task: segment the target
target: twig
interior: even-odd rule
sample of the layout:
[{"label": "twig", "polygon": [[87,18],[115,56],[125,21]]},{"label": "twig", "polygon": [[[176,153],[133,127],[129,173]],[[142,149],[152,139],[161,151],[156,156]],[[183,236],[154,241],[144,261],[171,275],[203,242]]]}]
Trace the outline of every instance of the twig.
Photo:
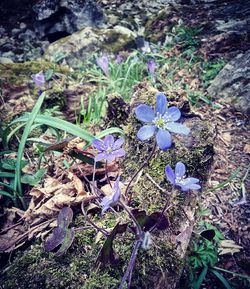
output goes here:
[{"label": "twig", "polygon": [[148,179],[161,191],[164,193],[165,193],[165,190],[155,182],[153,178],[147,173],[145,174]]}]

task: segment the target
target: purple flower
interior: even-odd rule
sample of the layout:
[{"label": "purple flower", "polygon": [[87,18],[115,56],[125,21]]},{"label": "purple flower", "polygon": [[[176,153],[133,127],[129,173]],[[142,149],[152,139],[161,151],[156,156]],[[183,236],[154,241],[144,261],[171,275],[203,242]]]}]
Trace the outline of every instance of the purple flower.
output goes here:
[{"label": "purple flower", "polygon": [[144,54],[146,53],[150,53],[151,51],[150,45],[149,42],[145,41],[144,40],[144,45],[141,49]]},{"label": "purple flower", "polygon": [[181,114],[180,110],[174,106],[167,108],[167,101],[166,96],[162,93],[158,93],[156,96],[156,101],[155,112],[149,105],[142,104],[136,107],[135,111],[137,119],[148,124],[141,127],[136,136],[142,141],[146,140],[152,137],[156,132],[156,141],[158,145],[162,150],[166,150],[171,147],[172,142],[172,138],[169,132],[177,133],[181,134],[188,135],[191,130],[182,124],[175,122],[180,118]]},{"label": "purple flower", "polygon": [[195,190],[197,190],[201,188],[201,186],[197,183],[199,183],[199,179],[191,177],[186,178],[185,175],[186,170],[185,165],[181,162],[177,162],[176,166],[175,167],[175,171],[173,171],[171,167],[168,164],[165,168],[165,173],[168,180],[172,185],[180,187],[182,191]]},{"label": "purple flower", "polygon": [[156,62],[155,61],[151,59],[152,60],[150,60],[146,63],[148,71],[151,75],[154,75],[156,68]]},{"label": "purple flower", "polygon": [[38,73],[31,76],[36,86],[39,87],[43,86],[45,83],[45,76],[43,72],[42,71]]},{"label": "purple flower", "polygon": [[96,139],[95,138],[92,142],[93,146],[100,152],[95,156],[95,161],[99,161],[103,159],[108,160],[106,161],[111,162],[116,159],[115,158],[124,156],[125,155],[125,151],[122,147],[121,149],[122,144],[123,146],[124,140],[123,138],[119,138],[115,141],[113,136],[111,135],[107,135],[103,141]]},{"label": "purple flower", "polygon": [[106,76],[109,76],[109,60],[107,56],[108,55],[104,55],[96,59],[97,64],[102,70]]},{"label": "purple flower", "polygon": [[101,203],[102,209],[102,214],[103,214],[111,207],[117,204],[117,203],[120,199],[121,194],[119,186],[120,177],[119,176],[116,180],[114,185],[112,189],[112,194],[108,196],[106,196],[102,199]]},{"label": "purple flower", "polygon": [[116,65],[117,64],[120,64],[124,62],[124,57],[122,55],[118,54],[115,60]]}]

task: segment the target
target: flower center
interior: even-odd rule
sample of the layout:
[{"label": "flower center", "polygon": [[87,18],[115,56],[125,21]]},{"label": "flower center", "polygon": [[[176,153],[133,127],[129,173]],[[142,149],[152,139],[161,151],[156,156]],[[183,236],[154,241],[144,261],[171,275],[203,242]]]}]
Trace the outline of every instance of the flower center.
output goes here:
[{"label": "flower center", "polygon": [[185,176],[179,177],[177,175],[176,179],[176,183],[183,185],[187,184],[186,183],[186,179]]},{"label": "flower center", "polygon": [[166,121],[161,114],[157,113],[156,117],[154,118],[153,123],[154,124],[159,128],[161,129],[165,129],[166,125]]},{"label": "flower center", "polygon": [[112,149],[109,145],[106,150],[107,155],[108,154],[112,153],[113,150]]}]

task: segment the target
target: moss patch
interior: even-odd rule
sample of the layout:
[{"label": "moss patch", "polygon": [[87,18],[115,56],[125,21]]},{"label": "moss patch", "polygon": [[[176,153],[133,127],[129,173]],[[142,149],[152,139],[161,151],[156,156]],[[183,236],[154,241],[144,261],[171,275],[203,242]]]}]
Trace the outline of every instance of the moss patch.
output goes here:
[{"label": "moss patch", "polygon": [[[174,137],[173,144],[174,148],[165,152],[157,151],[149,166],[140,177],[132,189],[133,199],[133,206],[144,209],[149,213],[156,211],[161,211],[167,198],[170,198],[172,206],[168,213],[170,228],[163,232],[153,232],[153,246],[147,251],[140,249],[133,275],[132,288],[136,289],[143,288],[147,289],[162,288],[159,284],[166,284],[171,280],[177,279],[183,266],[183,261],[177,252],[178,245],[172,238],[178,235],[181,224],[186,218],[183,206],[196,206],[198,192],[193,195],[183,194],[171,188],[165,178],[164,169],[167,164],[174,166],[177,161],[182,161],[187,165],[188,174],[199,177],[204,181],[209,171],[209,165],[212,155],[212,133],[209,128],[209,124],[204,122],[197,118],[183,120],[187,126],[191,128],[192,133],[187,137]],[[133,243],[129,238],[133,237],[130,232],[116,237],[114,244],[114,248],[119,257],[119,261],[114,267],[108,264],[98,265],[97,257],[105,238],[96,242],[96,233],[92,229],[77,233],[74,244],[63,258],[57,258],[52,254],[45,253],[38,244],[31,249],[19,254],[10,267],[3,276],[3,288],[51,288],[111,289],[117,288],[126,269],[132,250]],[[128,124],[125,128],[127,157],[123,164],[123,178],[128,179],[145,160],[152,149],[152,141],[144,143],[137,140],[136,133],[142,124],[137,121],[132,113],[128,120]],[[154,106],[155,98],[155,89],[142,87],[138,88],[137,99],[131,104],[132,110],[136,103],[145,102]],[[109,211],[104,217],[98,215],[94,217],[97,224],[107,229],[113,228],[117,221],[117,216]],[[76,226],[82,225],[83,217],[78,215],[75,222]],[[119,220],[127,221],[125,214],[121,212]]]}]

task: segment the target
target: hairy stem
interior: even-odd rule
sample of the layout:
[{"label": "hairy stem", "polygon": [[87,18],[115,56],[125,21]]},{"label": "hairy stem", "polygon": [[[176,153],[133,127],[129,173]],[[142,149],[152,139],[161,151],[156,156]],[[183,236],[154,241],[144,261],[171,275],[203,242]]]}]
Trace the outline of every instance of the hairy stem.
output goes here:
[{"label": "hairy stem", "polygon": [[142,229],[140,225],[136,219],[133,214],[130,210],[129,207],[125,206],[127,205],[125,204],[120,200],[119,202],[120,204],[128,214],[134,223],[136,227],[137,231],[137,233],[140,239],[142,238],[143,234],[143,233]]},{"label": "hairy stem", "polygon": [[128,284],[127,289],[131,288],[130,287],[131,280],[133,271],[135,264],[136,259],[139,249],[141,245],[141,240],[137,240],[136,242],[135,240],[134,246],[130,259],[128,266],[120,284],[119,288],[117,289],[123,289],[124,286],[126,281],[128,280]]},{"label": "hairy stem", "polygon": [[111,188],[112,188],[112,187],[108,174],[108,163],[106,160],[105,165],[105,173],[107,180],[107,181]]}]

